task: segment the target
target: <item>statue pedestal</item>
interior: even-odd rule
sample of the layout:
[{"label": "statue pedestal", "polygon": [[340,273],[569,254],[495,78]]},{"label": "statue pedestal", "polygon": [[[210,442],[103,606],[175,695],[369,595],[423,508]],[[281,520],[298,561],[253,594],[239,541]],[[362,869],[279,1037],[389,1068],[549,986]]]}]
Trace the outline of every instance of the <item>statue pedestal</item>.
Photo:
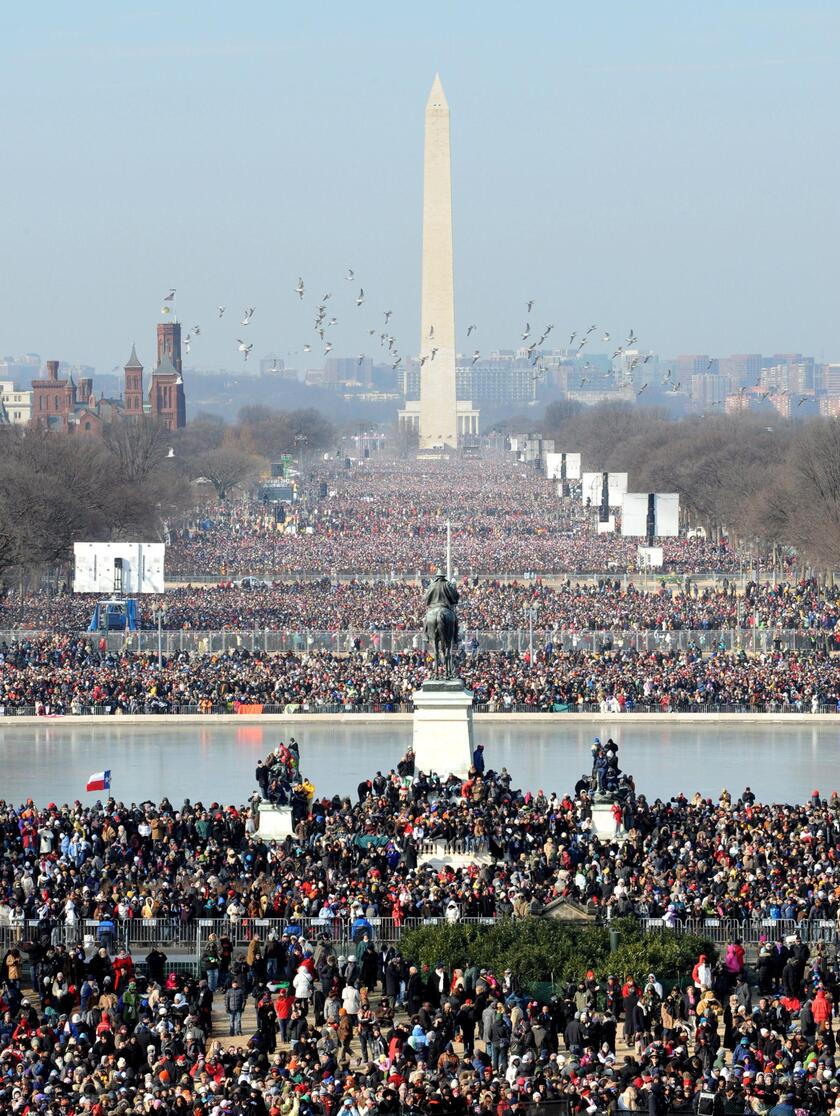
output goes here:
[{"label": "statue pedestal", "polygon": [[416,771],[433,772],[443,777],[451,773],[461,778],[466,776],[472,764],[473,746],[473,733],[472,692],[466,690],[461,679],[427,680],[419,690],[413,694],[414,711],[413,718],[413,747]]},{"label": "statue pedestal", "polygon": [[293,834],[292,811],[290,806],[276,806],[266,802],[260,802],[258,809],[258,824],[256,836],[264,841],[278,840],[282,841],[288,836]]},{"label": "statue pedestal", "polygon": [[627,834],[622,825],[617,825],[612,810],[612,801],[596,801],[592,807],[592,830],[598,837],[600,841],[609,843],[615,841],[620,844],[626,839]]}]

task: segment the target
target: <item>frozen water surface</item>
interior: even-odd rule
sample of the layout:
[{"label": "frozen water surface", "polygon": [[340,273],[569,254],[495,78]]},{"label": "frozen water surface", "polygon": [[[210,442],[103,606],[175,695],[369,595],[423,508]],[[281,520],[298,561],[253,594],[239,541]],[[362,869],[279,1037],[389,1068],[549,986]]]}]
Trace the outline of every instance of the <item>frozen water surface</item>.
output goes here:
[{"label": "frozen water surface", "polygon": [[[81,724],[52,720],[33,725],[0,720],[0,798],[17,802],[31,796],[37,803],[94,800],[83,788],[90,772],[111,768],[113,795],[127,801],[158,800],[165,794],[177,806],[185,799],[241,803],[255,789],[254,766],[280,740],[294,734],[302,745],[303,771],[313,779],[318,794],[353,793],[360,780],[395,765],[411,739],[410,723],[394,723],[384,714],[380,723],[241,724],[226,722],[187,724],[176,721],[123,724],[116,718]],[[488,767],[508,767],[516,785],[534,790],[570,790],[581,773],[589,768],[589,751],[594,735],[619,741],[621,767],[635,775],[638,790],[650,796],[670,796],[680,791],[717,796],[724,786],[737,796],[748,783],[761,800],[801,802],[817,788],[824,796],[840,788],[840,726],[829,723],[717,723],[635,722],[629,717],[590,723],[556,721],[533,723],[524,715],[510,723],[476,721],[476,741],[485,743]]]}]

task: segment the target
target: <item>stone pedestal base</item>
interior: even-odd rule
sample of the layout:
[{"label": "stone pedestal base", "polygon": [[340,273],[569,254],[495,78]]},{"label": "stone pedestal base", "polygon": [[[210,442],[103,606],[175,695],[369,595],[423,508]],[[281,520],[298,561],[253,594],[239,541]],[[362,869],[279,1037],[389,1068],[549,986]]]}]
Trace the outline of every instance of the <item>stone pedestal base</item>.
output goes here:
[{"label": "stone pedestal base", "polygon": [[442,777],[453,774],[461,778],[466,776],[472,764],[473,736],[472,692],[465,689],[461,679],[443,681],[427,680],[413,696],[415,710],[413,716],[413,748],[415,755],[415,771],[434,772]]},{"label": "stone pedestal base", "polygon": [[283,806],[275,806],[266,802],[261,802],[258,809],[258,818],[257,837],[265,841],[282,840],[293,833],[292,812],[291,807]]},{"label": "stone pedestal base", "polygon": [[443,841],[431,841],[425,843],[418,851],[418,866],[429,866],[438,870],[445,867],[450,867],[455,870],[477,866],[481,867],[491,866],[493,862],[491,854],[486,851],[477,852],[455,851]]},{"label": "stone pedestal base", "polygon": [[612,804],[607,802],[596,802],[592,808],[592,829],[602,842],[618,841],[620,843],[624,841],[627,835],[622,826],[616,826],[616,822],[612,812]]}]

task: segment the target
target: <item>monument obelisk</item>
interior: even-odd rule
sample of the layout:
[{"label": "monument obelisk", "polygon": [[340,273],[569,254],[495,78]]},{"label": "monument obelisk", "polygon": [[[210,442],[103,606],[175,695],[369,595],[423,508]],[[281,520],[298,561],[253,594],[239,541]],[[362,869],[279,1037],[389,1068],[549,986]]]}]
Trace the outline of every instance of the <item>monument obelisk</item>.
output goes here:
[{"label": "monument obelisk", "polygon": [[458,446],[451,184],[450,119],[448,106],[439,75],[435,75],[425,112],[422,281],[419,446],[421,452],[450,447],[454,450]]}]

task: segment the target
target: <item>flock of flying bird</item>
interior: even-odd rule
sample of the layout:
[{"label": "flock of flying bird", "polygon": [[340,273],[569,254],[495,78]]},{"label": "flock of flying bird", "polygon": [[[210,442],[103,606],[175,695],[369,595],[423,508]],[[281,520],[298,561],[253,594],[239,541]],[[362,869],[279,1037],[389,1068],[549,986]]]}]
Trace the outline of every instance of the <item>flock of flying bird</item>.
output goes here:
[{"label": "flock of flying bird", "polygon": [[[318,302],[313,323],[314,332],[323,344],[323,356],[328,356],[334,347],[326,332],[338,323],[338,318],[328,312],[327,305],[333,297],[332,291],[325,291]],[[393,312],[389,309],[383,312],[383,327],[367,329],[369,337],[378,337],[380,347],[384,349],[393,369],[397,370],[404,360],[397,346],[397,338],[388,328]],[[542,379],[548,370],[542,365],[538,351],[554,328],[550,322],[542,330],[538,338],[525,347],[525,352],[534,370],[533,379]],[[433,361],[440,349],[432,344],[435,338],[435,326],[431,325],[428,332],[426,350],[418,360],[421,367],[428,361]],[[194,325],[183,338],[185,352],[189,355],[194,339],[201,335],[201,325]],[[629,378],[638,363],[647,363],[651,358],[651,353],[643,357],[635,353],[623,375]],[[613,360],[639,340],[631,329],[623,345],[619,346],[612,355]],[[574,352],[578,356],[598,326],[592,325],[582,334]],[[237,348],[247,362],[254,345],[240,337],[236,339]],[[244,309],[240,325],[245,328],[251,324],[255,311],[254,305]],[[353,300],[357,310],[367,302],[364,287],[360,286]],[[299,276],[294,292],[302,303],[306,293],[304,278]],[[172,287],[164,299],[164,313],[171,309],[165,304],[174,302],[176,290]],[[521,338],[523,342],[528,341],[532,334],[531,322],[527,320]],[[475,347],[470,358],[472,366],[481,359],[481,351]],[[349,267],[343,279],[355,284],[355,271]],[[465,335],[469,338],[478,330],[477,324],[469,324]],[[216,307],[218,320],[224,316],[227,308],[224,304]],[[526,309],[529,317],[535,305],[534,298],[526,301]],[[568,346],[570,350],[579,334],[572,332]],[[302,352],[312,352],[313,343],[304,343]],[[359,353],[356,361],[360,366],[365,358],[365,353]],[[610,341],[610,333],[605,331],[601,340]],[[280,372],[276,363],[269,371]],[[581,386],[588,380],[585,376],[581,380]],[[587,362],[583,368],[593,367]]]},{"label": "flock of flying bird", "polygon": [[[642,355],[638,350],[638,337],[631,327],[626,338],[610,355],[611,361],[630,356],[621,362],[622,366],[611,373],[619,387],[633,386],[635,368],[652,360],[653,353]],[[543,379],[549,371],[542,362],[541,347],[555,326],[548,322],[534,341],[530,318],[537,300],[527,299],[526,304],[527,317],[520,340],[529,343],[525,348],[535,382]],[[328,311],[327,305],[333,298],[332,292],[326,290],[318,301],[313,324],[315,333],[323,345],[323,354],[326,358],[335,348],[327,332],[338,323],[338,318]],[[384,320],[382,328],[368,328],[368,335],[376,338],[395,372],[403,362],[395,336],[388,328],[393,311],[383,310]],[[580,334],[572,331],[566,349],[576,357],[580,355],[598,328],[595,323]],[[433,360],[440,349],[432,344],[435,339],[435,326],[430,325],[423,353],[419,360],[420,367]],[[663,385],[669,393],[680,392],[682,385],[680,381],[674,381],[670,367],[663,378]],[[185,353],[190,354],[193,340],[202,334],[200,325],[194,325],[183,339]],[[590,381],[594,366],[585,360],[577,389],[582,389]],[[247,363],[254,344],[237,337],[237,346]],[[244,308],[240,326],[249,327],[256,311],[254,305]],[[357,311],[367,302],[364,287],[360,286],[353,300]],[[294,292],[302,303],[306,293],[304,278],[299,276]],[[764,402],[772,395],[786,396],[791,393],[786,389],[775,392],[771,389],[759,394],[759,398]],[[176,289],[172,287],[164,299],[164,312],[170,312],[167,304],[174,302]],[[355,285],[356,277],[353,269],[348,267],[344,280]],[[648,388],[650,382],[646,381],[634,391],[638,399]],[[475,348],[471,357],[471,366],[481,360],[481,351]],[[477,324],[469,324],[465,335],[469,338],[478,330]],[[222,319],[228,308],[224,305],[217,305],[217,318]],[[611,341],[611,333],[605,330],[600,339],[604,344]],[[796,405],[801,406],[811,397],[802,394]],[[302,348],[304,354],[312,351],[312,343],[305,343]],[[359,353],[356,364],[361,365],[365,359],[365,353]],[[269,372],[281,372],[276,360]],[[741,387],[738,392],[742,399],[748,388]],[[711,371],[714,361],[710,358],[706,371]],[[720,406],[723,402],[717,399],[709,406]],[[762,386],[760,376],[755,387]]]}]

